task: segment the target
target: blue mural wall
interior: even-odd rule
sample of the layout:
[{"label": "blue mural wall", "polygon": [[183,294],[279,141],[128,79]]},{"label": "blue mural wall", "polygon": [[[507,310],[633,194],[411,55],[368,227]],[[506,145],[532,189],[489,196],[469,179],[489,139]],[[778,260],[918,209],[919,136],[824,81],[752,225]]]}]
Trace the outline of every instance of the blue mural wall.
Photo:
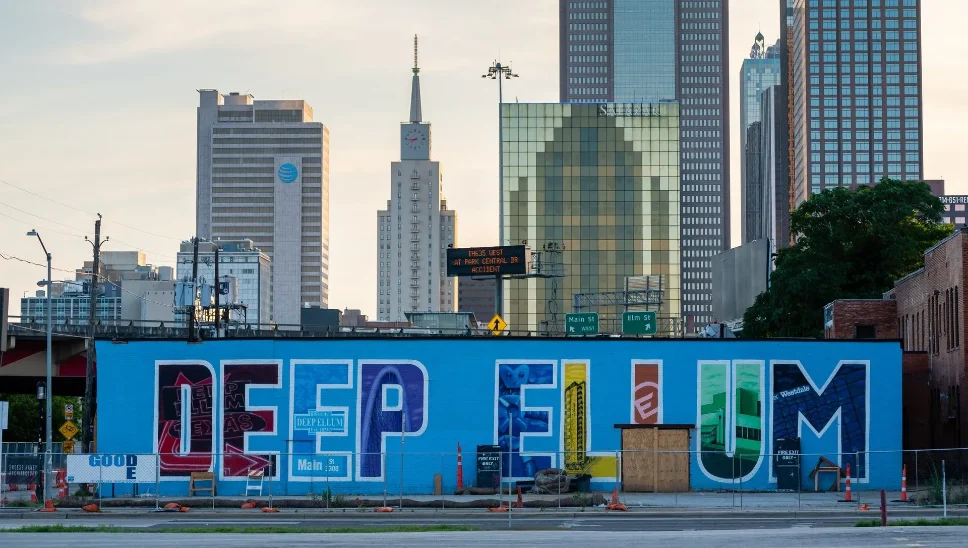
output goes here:
[{"label": "blue mural wall", "polygon": [[901,351],[898,343],[838,341],[596,340],[405,339],[401,340],[221,340],[189,345],[181,341],[131,341],[120,345],[98,340],[98,449],[100,453],[160,453],[160,491],[183,495],[191,471],[216,471],[220,494],[243,494],[248,470],[265,468],[273,479],[275,494],[301,494],[325,491],[360,494],[432,492],[434,474],[442,473],[445,493],[456,489],[456,449],[462,445],[465,485],[474,485],[475,446],[496,443],[508,454],[502,459],[504,477],[524,480],[543,468],[558,467],[591,474],[596,489],[610,489],[615,481],[620,437],[616,424],[693,424],[691,465],[690,484],[693,489],[776,489],[771,453],[776,439],[800,437],[805,479],[821,455],[851,468],[855,489],[897,487],[901,464]]}]

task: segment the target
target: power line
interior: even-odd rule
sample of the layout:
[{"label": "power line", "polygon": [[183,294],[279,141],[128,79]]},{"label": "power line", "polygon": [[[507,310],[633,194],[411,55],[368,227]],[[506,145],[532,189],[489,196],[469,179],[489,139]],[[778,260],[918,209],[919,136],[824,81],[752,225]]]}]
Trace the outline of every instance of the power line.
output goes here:
[{"label": "power line", "polygon": [[[26,226],[34,227],[37,226],[36,223],[28,222],[1,212],[0,211],[0,216],[8,218],[12,220],[23,224]],[[79,238],[83,238],[83,236],[78,234],[65,232],[56,230],[48,227],[41,226],[45,232],[49,231],[58,234],[70,236]]]},{"label": "power line", "polygon": [[[10,260],[14,260],[28,264],[45,268],[47,267],[47,265],[20,258],[16,256],[11,255],[0,252],[0,258],[10,261]],[[55,267],[51,267],[52,271],[53,270],[74,274],[77,272],[73,270],[62,269]]]},{"label": "power line", "polygon": [[[31,191],[4,180],[0,178],[0,183],[4,184],[21,191],[52,203],[96,217],[97,213],[92,212],[46,197]],[[113,221],[118,225],[153,236],[180,242],[180,239],[155,233],[117,221]]]},{"label": "power line", "polygon": [[4,202],[0,202],[0,205],[10,208],[22,213],[38,218],[47,222],[51,223],[70,229],[75,229],[75,227],[49,219],[22,209],[13,206]]}]

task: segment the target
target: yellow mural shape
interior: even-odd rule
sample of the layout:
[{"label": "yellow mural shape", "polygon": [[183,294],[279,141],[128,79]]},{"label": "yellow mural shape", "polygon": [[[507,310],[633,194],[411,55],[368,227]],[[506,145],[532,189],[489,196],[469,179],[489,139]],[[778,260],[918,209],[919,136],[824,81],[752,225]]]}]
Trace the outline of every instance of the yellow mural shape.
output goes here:
[{"label": "yellow mural shape", "polygon": [[563,467],[567,472],[577,474],[583,473],[589,474],[594,478],[616,478],[616,459],[615,455],[597,454],[589,450],[590,434],[589,398],[590,388],[587,362],[565,362],[563,368],[564,387],[563,392],[563,449],[564,453]]}]

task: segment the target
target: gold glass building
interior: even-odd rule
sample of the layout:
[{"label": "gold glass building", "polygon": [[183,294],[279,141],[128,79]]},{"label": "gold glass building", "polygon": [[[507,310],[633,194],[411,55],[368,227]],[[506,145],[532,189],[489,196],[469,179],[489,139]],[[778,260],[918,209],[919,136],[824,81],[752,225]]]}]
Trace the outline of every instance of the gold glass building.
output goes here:
[{"label": "gold glass building", "polygon": [[[652,276],[652,287],[661,282],[661,304],[649,308],[658,311],[660,332],[669,332],[680,314],[680,131],[678,102],[637,104],[502,104],[503,197],[501,205],[504,245],[527,243],[537,254],[532,267],[541,264],[539,276],[562,276],[504,280],[504,317],[512,330],[563,331],[565,313],[572,311],[575,294],[624,291],[629,278]],[[582,310],[599,312],[602,331],[620,331],[622,306]]]}]

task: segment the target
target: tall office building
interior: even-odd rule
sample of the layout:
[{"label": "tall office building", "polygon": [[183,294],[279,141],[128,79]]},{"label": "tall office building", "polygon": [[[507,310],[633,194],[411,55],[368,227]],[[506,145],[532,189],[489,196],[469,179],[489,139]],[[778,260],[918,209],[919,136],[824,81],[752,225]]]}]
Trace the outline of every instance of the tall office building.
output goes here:
[{"label": "tall office building", "polygon": [[762,94],[765,89],[780,83],[780,70],[779,45],[767,47],[763,34],[757,33],[749,57],[744,60],[740,72],[741,189],[741,211],[742,241],[746,243],[765,237],[756,229],[757,219],[763,215],[764,207],[762,200],[764,175],[761,171],[761,142],[765,129],[762,124],[761,106]]},{"label": "tall office building", "polygon": [[876,1],[840,0],[794,0],[792,14],[792,34],[789,54],[792,68],[792,145],[794,158],[792,188],[794,206],[804,201],[812,194],[830,188],[875,183],[885,176],[895,179],[918,180],[923,179],[920,0],[886,0]]},{"label": "tall office building", "polygon": [[379,241],[377,281],[378,321],[406,321],[407,312],[454,312],[458,308],[456,280],[446,276],[446,250],[457,243],[457,214],[448,208],[443,193],[440,163],[431,159],[431,124],[422,121],[419,75],[417,60],[417,42],[415,36],[410,116],[409,121],[400,125],[400,161],[391,162],[391,192],[386,209],[377,211]]},{"label": "tall office building", "polygon": [[[329,131],[322,123],[314,122],[312,108],[303,100],[254,101],[252,95],[233,93],[224,96],[216,90],[200,90],[197,126],[197,237],[209,240],[234,240],[249,239],[272,259],[272,322],[282,325],[299,326],[301,306],[315,304],[325,309],[328,304],[329,252]],[[271,319],[259,316],[263,324]]]},{"label": "tall office building", "polygon": [[[504,319],[517,330],[562,332],[566,312],[571,310],[574,294],[624,291],[628,279],[649,276],[661,286],[661,301],[650,309],[659,311],[661,331],[671,331],[671,318],[681,318],[680,285],[679,103],[672,102],[644,104],[502,104],[504,180],[501,220],[510,242],[527,242],[533,249],[560,248],[560,261],[545,249],[543,263],[562,264],[561,277],[534,277],[504,281]],[[603,321],[621,319],[621,307],[597,308]]]},{"label": "tall office building", "polygon": [[681,106],[682,312],[690,328],[711,320],[711,258],[729,247],[729,151],[728,0],[609,0],[587,1],[559,0],[560,98],[563,103],[592,102],[646,102],[678,100]]}]

